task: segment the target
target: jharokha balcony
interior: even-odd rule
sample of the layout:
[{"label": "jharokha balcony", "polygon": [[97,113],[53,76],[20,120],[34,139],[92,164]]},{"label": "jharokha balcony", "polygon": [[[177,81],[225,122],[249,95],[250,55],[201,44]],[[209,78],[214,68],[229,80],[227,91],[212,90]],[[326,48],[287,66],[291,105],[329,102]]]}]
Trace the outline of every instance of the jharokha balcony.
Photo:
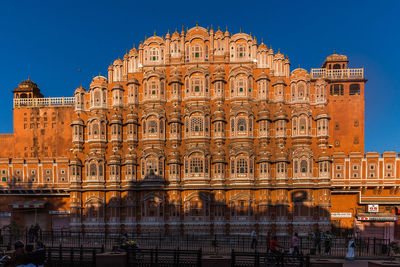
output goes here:
[{"label": "jharokha balcony", "polygon": [[314,79],[326,78],[329,79],[364,79],[364,69],[362,68],[348,69],[332,69],[320,68],[318,69],[311,69],[311,78]]}]

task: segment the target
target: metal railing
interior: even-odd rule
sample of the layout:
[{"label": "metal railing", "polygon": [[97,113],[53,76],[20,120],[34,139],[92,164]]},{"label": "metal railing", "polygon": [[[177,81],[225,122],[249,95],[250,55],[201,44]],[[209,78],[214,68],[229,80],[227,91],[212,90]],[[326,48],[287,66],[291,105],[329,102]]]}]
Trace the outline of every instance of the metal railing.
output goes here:
[{"label": "metal railing", "polygon": [[73,97],[52,97],[48,98],[14,98],[13,103],[13,107],[16,108],[37,107],[47,107],[68,106],[74,106],[75,102],[75,98]]},{"label": "metal railing", "polygon": [[[120,233],[90,233],[63,231],[41,231],[38,234],[31,236],[22,229],[19,231],[9,231],[3,230],[0,239],[0,248],[7,249],[11,249],[16,240],[25,240],[26,244],[40,240],[48,247],[78,247],[103,248],[106,250],[111,250],[116,247],[121,246],[123,239],[135,241],[140,249],[152,249],[157,248],[171,250],[179,249],[184,250],[202,250],[204,254],[212,254],[229,255],[233,249],[237,252],[264,252],[268,250],[267,240],[265,235],[259,235],[255,246],[251,237],[246,235],[226,235],[222,234],[214,235],[187,235],[171,234],[166,235],[158,234],[146,234],[139,235],[134,232],[127,233],[127,237],[123,237]],[[348,238],[340,236],[334,236],[328,239],[324,235],[317,240],[311,236],[303,236],[299,238],[299,250],[304,255],[325,255],[343,257],[346,255],[347,251]],[[377,238],[357,238],[355,241],[356,246],[355,251],[355,256],[386,256],[390,255],[390,240]],[[291,247],[292,236],[278,236],[277,242],[288,252]]]},{"label": "metal railing", "polygon": [[317,69],[311,69],[311,75],[312,79],[324,78],[333,79],[363,79],[364,77],[364,69],[362,68],[350,69],[330,69],[321,68]]}]

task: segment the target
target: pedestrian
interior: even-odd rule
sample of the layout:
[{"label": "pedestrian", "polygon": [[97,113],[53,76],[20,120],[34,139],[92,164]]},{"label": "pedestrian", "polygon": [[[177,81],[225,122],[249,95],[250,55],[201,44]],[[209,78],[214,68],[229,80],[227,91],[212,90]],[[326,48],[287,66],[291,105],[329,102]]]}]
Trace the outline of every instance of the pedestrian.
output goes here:
[{"label": "pedestrian", "polygon": [[282,247],[277,241],[277,237],[275,236],[273,236],[270,243],[270,250],[272,255],[274,255],[277,262],[276,262],[278,266],[283,266],[283,253],[282,253],[277,249]]},{"label": "pedestrian", "polygon": [[267,253],[271,252],[270,251],[271,234],[271,233],[269,230],[266,237],[266,243]]},{"label": "pedestrian", "polygon": [[317,254],[318,253],[320,256],[321,252],[321,234],[319,230],[317,230],[314,234],[314,246]]},{"label": "pedestrian", "polygon": [[293,248],[292,255],[294,255],[298,256],[300,254],[299,252],[298,243],[299,239],[297,231],[293,236],[292,239],[291,244],[292,250]]},{"label": "pedestrian", "polygon": [[356,246],[355,245],[355,241],[353,237],[352,240],[351,238],[347,245],[348,251],[345,258],[347,259],[345,260],[354,260],[355,256],[354,250]]},{"label": "pedestrian", "polygon": [[330,255],[332,239],[332,237],[329,231],[326,231],[324,241],[325,251],[325,255]]},{"label": "pedestrian", "polygon": [[252,249],[256,249],[257,245],[257,234],[254,229],[251,233],[251,240],[252,238],[251,247]]},{"label": "pedestrian", "polygon": [[34,240],[34,227],[35,226],[31,225],[28,231],[28,235],[29,243],[32,243]]},{"label": "pedestrian", "polygon": [[36,249],[33,254],[34,254],[34,262],[35,266],[39,267],[43,267],[46,259],[46,255],[44,245],[41,241],[37,242],[37,246]]},{"label": "pedestrian", "polygon": [[22,267],[23,267],[28,263],[26,258],[27,256],[26,250],[25,249],[25,245],[23,241],[19,240],[15,242],[14,246],[15,250],[11,258],[10,262],[11,266]]}]

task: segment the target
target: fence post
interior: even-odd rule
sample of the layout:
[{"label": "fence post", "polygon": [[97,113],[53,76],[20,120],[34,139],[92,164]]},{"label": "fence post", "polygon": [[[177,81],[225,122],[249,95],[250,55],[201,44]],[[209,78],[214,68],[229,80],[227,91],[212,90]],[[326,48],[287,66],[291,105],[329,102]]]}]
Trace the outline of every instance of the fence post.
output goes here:
[{"label": "fence post", "polygon": [[255,266],[258,267],[260,266],[259,255],[259,254],[257,251],[255,254]]},{"label": "fence post", "polygon": [[197,266],[200,267],[201,267],[202,263],[202,249],[200,248],[198,252],[197,261]]},{"label": "fence post", "polygon": [[51,231],[51,242],[53,248],[54,246],[54,241],[53,228]]},{"label": "fence post", "polygon": [[155,250],[156,255],[155,256],[155,262],[157,267],[158,263],[158,247],[156,247],[156,252]]},{"label": "fence post", "polygon": [[61,264],[62,261],[62,246],[60,242],[59,247],[59,258]]},{"label": "fence post", "polygon": [[96,265],[96,249],[93,249],[92,254],[92,266],[95,267]]},{"label": "fence post", "polygon": [[49,248],[48,251],[47,260],[48,266],[52,267],[50,266],[52,266],[52,257],[51,248]]},{"label": "fence post", "polygon": [[80,250],[79,255],[80,253],[79,257],[79,261],[81,265],[82,264],[83,258],[83,245],[80,245]]},{"label": "fence post", "polygon": [[374,243],[373,241],[374,247],[373,252],[375,256],[376,254],[376,237],[374,237]]},{"label": "fence post", "polygon": [[74,266],[74,249],[72,246],[70,253],[70,266]]},{"label": "fence post", "polygon": [[232,249],[231,256],[231,267],[234,267],[235,265],[235,254],[234,249]]}]

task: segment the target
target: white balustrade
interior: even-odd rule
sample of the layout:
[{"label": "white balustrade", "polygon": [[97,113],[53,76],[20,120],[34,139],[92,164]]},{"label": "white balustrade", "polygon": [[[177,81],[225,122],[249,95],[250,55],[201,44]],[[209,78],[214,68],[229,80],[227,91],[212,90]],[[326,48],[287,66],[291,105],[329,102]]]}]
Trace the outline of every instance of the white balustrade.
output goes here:
[{"label": "white balustrade", "polygon": [[318,69],[311,69],[311,77],[314,79],[322,78],[337,79],[341,79],[364,78],[364,70],[363,68],[351,69],[329,69],[322,68]]},{"label": "white balustrade", "polygon": [[13,103],[13,107],[16,108],[37,107],[45,107],[70,106],[74,106],[75,102],[75,98],[73,97],[53,97],[49,98],[14,98]]}]

